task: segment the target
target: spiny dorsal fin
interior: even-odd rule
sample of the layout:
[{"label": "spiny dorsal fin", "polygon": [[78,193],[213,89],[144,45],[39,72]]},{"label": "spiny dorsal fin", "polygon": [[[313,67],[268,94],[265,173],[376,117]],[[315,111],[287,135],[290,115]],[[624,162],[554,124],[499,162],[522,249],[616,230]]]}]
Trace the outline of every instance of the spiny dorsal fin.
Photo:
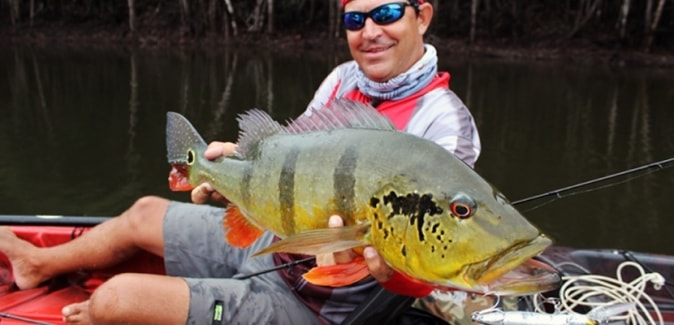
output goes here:
[{"label": "spiny dorsal fin", "polygon": [[384,116],[371,106],[365,103],[344,99],[337,99],[329,104],[316,108],[310,109],[305,113],[290,123],[286,128],[289,133],[303,133],[320,130],[330,130],[350,128],[365,129],[372,129],[395,130],[395,128],[389,119]]},{"label": "spiny dorsal fin", "polygon": [[237,151],[240,156],[246,157],[249,150],[261,140],[278,133],[284,133],[285,128],[275,121],[264,111],[258,109],[254,109],[240,115],[237,119],[240,128]]},{"label": "spiny dorsal fin", "polygon": [[244,158],[250,148],[264,138],[277,134],[298,134],[312,132],[352,128],[357,129],[371,129],[396,130],[391,121],[371,106],[367,104],[346,99],[337,99],[329,104],[310,109],[293,121],[289,122],[286,126],[282,126],[271,118],[266,112],[255,109],[240,115],[238,119],[241,131],[238,143],[238,151]]}]

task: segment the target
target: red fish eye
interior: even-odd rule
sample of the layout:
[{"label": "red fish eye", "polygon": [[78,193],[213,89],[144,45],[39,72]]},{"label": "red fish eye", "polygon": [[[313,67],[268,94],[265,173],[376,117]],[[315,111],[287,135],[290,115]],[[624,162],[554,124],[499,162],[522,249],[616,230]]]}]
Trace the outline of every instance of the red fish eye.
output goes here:
[{"label": "red fish eye", "polygon": [[469,196],[464,193],[458,193],[450,202],[449,207],[452,214],[456,217],[461,219],[465,219],[470,217],[474,214],[477,207],[476,202]]},{"label": "red fish eye", "polygon": [[453,215],[457,217],[462,219],[470,217],[472,214],[472,208],[469,204],[461,202],[452,202],[450,205],[450,209]]}]

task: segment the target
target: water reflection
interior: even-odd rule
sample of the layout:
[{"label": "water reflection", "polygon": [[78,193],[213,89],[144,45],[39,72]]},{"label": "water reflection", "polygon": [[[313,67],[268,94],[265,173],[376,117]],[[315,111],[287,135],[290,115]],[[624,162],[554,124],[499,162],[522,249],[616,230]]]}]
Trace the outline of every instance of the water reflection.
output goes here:
[{"label": "water reflection", "polygon": [[[257,106],[282,121],[300,114],[329,70],[347,57],[342,53],[313,52],[290,54],[237,50],[219,52],[130,50],[1,48],[0,53],[0,113],[0,183],[0,213],[19,214],[113,215],[120,212],[141,195],[152,194],[187,200],[187,193],[169,193],[166,184],[168,166],[165,161],[164,124],[166,111],[177,111],[189,117],[207,140],[235,140],[237,136],[236,114]],[[615,69],[598,67],[468,60],[441,53],[441,68],[452,71],[452,88],[467,102],[478,123],[485,149],[476,169],[511,198],[517,199],[673,156],[674,148],[673,114],[674,92],[672,71]],[[541,201],[521,207],[525,214],[561,244],[588,247],[611,247],[674,253],[667,232],[674,224],[670,215],[674,169],[667,169],[603,190],[575,195],[532,210]]]}]

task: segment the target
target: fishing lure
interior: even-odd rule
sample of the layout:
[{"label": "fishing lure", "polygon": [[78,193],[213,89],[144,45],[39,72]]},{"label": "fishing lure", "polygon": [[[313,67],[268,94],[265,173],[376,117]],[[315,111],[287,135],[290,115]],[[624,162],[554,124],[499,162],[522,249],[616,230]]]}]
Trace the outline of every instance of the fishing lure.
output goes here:
[{"label": "fishing lure", "polygon": [[492,308],[472,313],[472,321],[485,325],[588,325],[595,325],[607,323],[610,318],[624,313],[635,308],[635,303],[617,303],[607,306],[602,306],[594,309],[586,314],[582,314],[570,312],[552,313],[543,313],[524,311],[504,311],[496,308]]}]

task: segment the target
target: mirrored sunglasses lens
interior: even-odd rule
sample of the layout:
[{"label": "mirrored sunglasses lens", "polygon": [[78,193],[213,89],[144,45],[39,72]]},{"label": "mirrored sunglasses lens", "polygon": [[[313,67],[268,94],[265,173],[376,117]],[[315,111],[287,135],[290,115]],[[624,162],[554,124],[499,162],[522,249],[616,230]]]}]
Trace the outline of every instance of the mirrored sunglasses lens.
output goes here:
[{"label": "mirrored sunglasses lens", "polygon": [[353,12],[347,12],[343,14],[343,19],[345,27],[346,28],[350,30],[357,30],[361,29],[364,25],[365,20],[365,16],[363,13]]},{"label": "mirrored sunglasses lens", "polygon": [[398,20],[403,16],[405,7],[404,5],[396,3],[392,4],[388,4],[374,9],[370,14],[374,22],[378,24],[389,24],[394,22]]}]

